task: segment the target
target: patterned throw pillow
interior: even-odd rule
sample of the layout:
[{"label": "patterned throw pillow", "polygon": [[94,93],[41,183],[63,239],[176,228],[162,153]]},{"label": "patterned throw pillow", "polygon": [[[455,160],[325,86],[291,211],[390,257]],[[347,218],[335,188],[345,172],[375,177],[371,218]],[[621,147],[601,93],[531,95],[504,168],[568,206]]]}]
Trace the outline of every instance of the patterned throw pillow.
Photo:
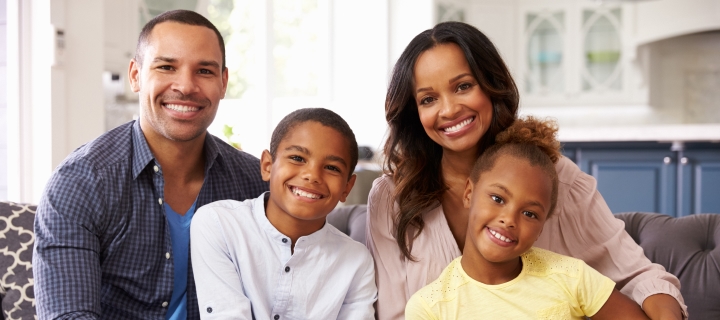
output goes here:
[{"label": "patterned throw pillow", "polygon": [[0,293],[2,314],[5,319],[36,319],[35,302],[33,288],[33,275],[31,266],[33,247],[35,239],[33,229],[36,206],[26,205],[9,202],[0,202]]}]

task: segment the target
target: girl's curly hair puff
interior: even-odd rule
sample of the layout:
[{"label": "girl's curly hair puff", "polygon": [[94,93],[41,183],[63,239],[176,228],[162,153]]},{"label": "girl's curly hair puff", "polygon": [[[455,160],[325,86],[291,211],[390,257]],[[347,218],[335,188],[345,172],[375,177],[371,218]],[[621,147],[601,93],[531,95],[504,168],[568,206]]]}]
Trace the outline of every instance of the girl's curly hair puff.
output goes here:
[{"label": "girl's curly hair puff", "polygon": [[476,184],[482,173],[491,170],[499,157],[503,155],[508,155],[528,161],[530,165],[540,167],[552,181],[551,206],[548,217],[553,213],[557,201],[558,185],[558,177],[554,165],[561,156],[560,145],[556,138],[558,127],[554,120],[540,120],[531,116],[522,119],[518,119],[507,129],[497,135],[495,144],[486,150],[477,160],[470,175],[471,182]]}]

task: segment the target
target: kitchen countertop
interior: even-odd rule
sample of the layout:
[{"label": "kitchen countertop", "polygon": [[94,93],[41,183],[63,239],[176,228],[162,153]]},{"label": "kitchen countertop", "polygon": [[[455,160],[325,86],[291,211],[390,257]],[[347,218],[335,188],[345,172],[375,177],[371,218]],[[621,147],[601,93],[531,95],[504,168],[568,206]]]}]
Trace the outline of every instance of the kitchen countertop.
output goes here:
[{"label": "kitchen countertop", "polygon": [[689,142],[693,141],[716,142],[720,142],[720,124],[688,124],[684,125],[646,125],[638,126],[586,127],[560,127],[558,137],[561,142],[601,142],[624,141],[649,141],[672,142]]}]

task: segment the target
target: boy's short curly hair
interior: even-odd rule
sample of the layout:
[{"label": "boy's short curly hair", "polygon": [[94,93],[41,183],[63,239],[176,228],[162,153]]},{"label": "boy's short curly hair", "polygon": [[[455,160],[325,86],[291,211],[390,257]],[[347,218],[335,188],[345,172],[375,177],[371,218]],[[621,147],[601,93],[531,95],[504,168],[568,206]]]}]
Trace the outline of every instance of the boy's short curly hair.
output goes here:
[{"label": "boy's short curly hair", "polygon": [[[309,121],[313,121],[335,130],[348,141],[350,158],[348,180],[352,175],[358,160],[358,145],[354,134],[352,130],[344,119],[333,111],[322,108],[304,108],[292,112],[283,118],[278,124],[272,134],[269,152],[274,162],[276,158],[277,149],[281,141],[285,138],[289,131],[297,125]],[[319,139],[325,140],[332,137],[316,137]]]},{"label": "boy's short curly hair", "polygon": [[502,155],[508,155],[528,161],[530,165],[540,167],[552,181],[551,206],[548,214],[550,218],[556,206],[558,193],[558,176],[554,165],[561,156],[560,145],[556,138],[558,127],[555,121],[549,120],[540,120],[531,116],[522,119],[518,119],[507,129],[497,135],[495,144],[486,150],[476,161],[469,178],[473,184],[478,181],[482,173],[489,171],[493,168],[498,158]]}]

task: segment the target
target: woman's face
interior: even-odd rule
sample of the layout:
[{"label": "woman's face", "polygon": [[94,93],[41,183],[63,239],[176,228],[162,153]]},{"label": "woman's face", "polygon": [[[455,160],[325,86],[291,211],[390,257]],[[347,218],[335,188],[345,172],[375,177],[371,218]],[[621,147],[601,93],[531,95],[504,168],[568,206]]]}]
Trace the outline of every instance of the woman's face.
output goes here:
[{"label": "woman's face", "polygon": [[483,92],[473,74],[460,47],[453,43],[438,45],[422,53],[418,58],[414,68],[414,84],[413,91],[421,123],[427,135],[442,147],[445,153],[468,153],[475,157],[478,143],[487,130],[492,120],[493,110],[491,101]]}]

